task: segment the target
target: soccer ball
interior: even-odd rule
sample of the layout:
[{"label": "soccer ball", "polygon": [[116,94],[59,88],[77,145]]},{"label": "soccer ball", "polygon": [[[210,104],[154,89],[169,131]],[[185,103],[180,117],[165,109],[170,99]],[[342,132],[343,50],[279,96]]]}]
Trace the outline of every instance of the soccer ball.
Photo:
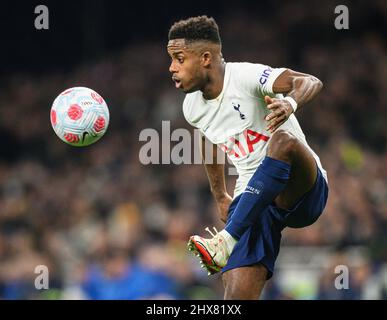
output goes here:
[{"label": "soccer ball", "polygon": [[71,145],[80,147],[92,144],[99,140],[106,132],[109,122],[109,111],[107,105],[102,97],[96,92],[91,89],[84,87],[74,87],[66,90],[59,94],[52,104],[50,118],[52,126],[57,136],[66,143]]}]

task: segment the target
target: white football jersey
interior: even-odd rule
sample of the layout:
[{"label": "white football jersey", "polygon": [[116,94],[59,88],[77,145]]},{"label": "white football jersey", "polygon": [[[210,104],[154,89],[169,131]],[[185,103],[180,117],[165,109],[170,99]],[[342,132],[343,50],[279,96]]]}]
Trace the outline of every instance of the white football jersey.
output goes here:
[{"label": "white football jersey", "polygon": [[[183,112],[186,119],[191,125],[199,129],[206,138],[225,152],[236,168],[239,176],[237,180],[234,192],[234,198],[242,193],[251,177],[265,157],[267,145],[272,134],[266,130],[267,122],[265,118],[269,111],[264,100],[265,95],[278,98],[283,98],[283,94],[273,94],[273,84],[275,80],[287,68],[272,68],[266,65],[247,63],[226,63],[223,89],[219,96],[212,100],[204,100],[201,90],[186,95],[183,105]],[[301,141],[312,153],[326,181],[328,176],[322,166],[319,158],[307,143],[301,128],[293,113],[289,118],[280,128],[289,131]]]}]

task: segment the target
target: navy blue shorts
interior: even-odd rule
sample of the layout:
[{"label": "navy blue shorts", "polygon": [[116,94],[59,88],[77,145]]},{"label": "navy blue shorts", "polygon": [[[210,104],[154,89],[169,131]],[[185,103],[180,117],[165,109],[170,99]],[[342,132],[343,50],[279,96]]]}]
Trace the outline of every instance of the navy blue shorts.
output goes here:
[{"label": "navy blue shorts", "polygon": [[[316,181],[312,189],[302,196],[302,198],[289,210],[283,209],[276,207],[274,203],[268,206],[260,216],[260,224],[256,223],[247,230],[236,244],[226,266],[222,269],[222,273],[226,271],[240,267],[261,263],[268,269],[268,280],[272,276],[276,259],[279,253],[281,238],[281,232],[285,227],[302,228],[311,225],[317,220],[324,210],[328,196],[328,185],[319,168],[318,169]],[[240,195],[234,199],[229,208],[228,222],[232,216],[241,196]]]}]

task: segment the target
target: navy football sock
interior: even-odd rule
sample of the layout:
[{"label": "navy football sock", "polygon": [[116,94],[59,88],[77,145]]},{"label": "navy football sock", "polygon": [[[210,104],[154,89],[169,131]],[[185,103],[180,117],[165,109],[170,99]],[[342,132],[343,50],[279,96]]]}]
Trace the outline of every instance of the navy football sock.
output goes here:
[{"label": "navy football sock", "polygon": [[248,227],[259,221],[259,217],[262,211],[270,204],[271,204],[278,195],[285,187],[290,175],[290,171],[291,165],[285,162],[266,156],[250,180],[237,205],[234,212],[225,229],[231,236],[237,240],[239,240]]}]

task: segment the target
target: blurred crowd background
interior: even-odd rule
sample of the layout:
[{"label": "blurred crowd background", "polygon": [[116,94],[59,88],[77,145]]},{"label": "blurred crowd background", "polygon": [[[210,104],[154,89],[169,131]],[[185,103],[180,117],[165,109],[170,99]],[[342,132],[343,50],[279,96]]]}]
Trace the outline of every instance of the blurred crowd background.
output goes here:
[{"label": "blurred crowd background", "polygon": [[[283,234],[282,246],[275,273],[265,290],[263,299],[387,299],[387,95],[386,41],[387,2],[381,1],[356,1],[349,3],[350,31],[334,29],[334,6],[344,3],[309,1],[248,3],[215,5],[209,8],[179,7],[175,15],[166,8],[152,11],[154,15],[168,15],[168,19],[153,25],[149,13],[142,23],[121,28],[113,33],[130,34],[120,47],[94,46],[96,53],[72,45],[71,34],[60,39],[69,43],[62,51],[51,49],[47,67],[35,53],[38,64],[28,69],[23,59],[14,68],[3,58],[4,72],[0,77],[0,299],[222,299],[223,289],[220,276],[208,276],[186,249],[187,238],[194,233],[201,233],[206,226],[221,226],[202,165],[142,165],[139,160],[139,151],[145,142],[139,142],[139,133],[146,128],[155,128],[161,134],[161,121],[169,120],[172,128],[188,128],[180,108],[185,95],[175,90],[168,72],[169,58],[166,52],[167,33],[171,22],[191,15],[206,14],[215,16],[220,28],[225,60],[263,63],[276,67],[287,67],[317,76],[325,83],[321,95],[296,114],[309,143],[319,155],[328,172],[330,191],[327,208],[316,224],[304,229],[286,229]],[[107,134],[94,145],[84,148],[69,147],[56,137],[49,121],[49,110],[54,99],[62,90],[76,86],[86,86],[94,89],[104,97],[110,108],[111,121]],[[34,285],[36,265],[46,265],[49,270],[49,290],[36,290]],[[349,290],[335,290],[335,267],[339,265],[349,266]],[[96,45],[93,24],[81,33]],[[228,176],[228,191],[232,192],[236,176]],[[52,12],[50,19],[54,29],[58,13]],[[66,56],[83,56],[77,64]],[[31,43],[32,47],[19,45],[20,50],[37,50]],[[8,57],[22,54],[8,51]],[[110,42],[101,36],[101,44]],[[112,28],[105,20],[105,28]],[[140,33],[145,27],[148,33]]]}]

